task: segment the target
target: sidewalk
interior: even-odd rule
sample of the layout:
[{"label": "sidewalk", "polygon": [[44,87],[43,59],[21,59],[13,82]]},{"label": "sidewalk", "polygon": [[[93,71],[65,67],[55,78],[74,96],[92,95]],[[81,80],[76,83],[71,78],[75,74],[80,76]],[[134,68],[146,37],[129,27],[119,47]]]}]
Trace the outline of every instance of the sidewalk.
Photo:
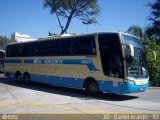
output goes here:
[{"label": "sidewalk", "polygon": [[149,89],[160,89],[160,87],[149,87]]}]

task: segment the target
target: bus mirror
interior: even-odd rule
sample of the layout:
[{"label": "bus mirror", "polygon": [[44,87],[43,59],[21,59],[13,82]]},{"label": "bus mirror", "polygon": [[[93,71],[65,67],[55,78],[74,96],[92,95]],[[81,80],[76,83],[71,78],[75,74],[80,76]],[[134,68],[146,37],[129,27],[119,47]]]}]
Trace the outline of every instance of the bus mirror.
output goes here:
[{"label": "bus mirror", "polygon": [[129,54],[132,59],[134,56],[134,46],[132,45],[128,45],[129,49]]}]

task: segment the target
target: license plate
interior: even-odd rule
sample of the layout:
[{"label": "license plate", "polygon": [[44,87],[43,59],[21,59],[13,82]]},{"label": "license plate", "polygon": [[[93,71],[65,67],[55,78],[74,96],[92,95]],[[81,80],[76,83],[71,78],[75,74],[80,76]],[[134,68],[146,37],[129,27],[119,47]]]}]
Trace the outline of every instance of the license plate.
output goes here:
[{"label": "license plate", "polygon": [[118,82],[113,82],[113,87],[118,87]]},{"label": "license plate", "polygon": [[145,88],[140,88],[140,91],[143,91],[144,89]]}]

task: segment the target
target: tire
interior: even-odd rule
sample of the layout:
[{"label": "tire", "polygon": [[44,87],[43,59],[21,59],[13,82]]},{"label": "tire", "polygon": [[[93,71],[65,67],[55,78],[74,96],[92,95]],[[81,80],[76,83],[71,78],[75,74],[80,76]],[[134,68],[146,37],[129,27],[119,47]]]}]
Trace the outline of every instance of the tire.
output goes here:
[{"label": "tire", "polygon": [[21,81],[22,79],[22,74],[20,72],[16,72],[15,79],[17,81]]},{"label": "tire", "polygon": [[31,82],[30,75],[28,73],[24,73],[23,77],[23,81],[27,84],[30,84]]},{"label": "tire", "polygon": [[92,94],[97,94],[99,92],[99,88],[96,82],[97,81],[88,81],[86,84],[86,88],[85,88],[89,94],[94,95]]}]

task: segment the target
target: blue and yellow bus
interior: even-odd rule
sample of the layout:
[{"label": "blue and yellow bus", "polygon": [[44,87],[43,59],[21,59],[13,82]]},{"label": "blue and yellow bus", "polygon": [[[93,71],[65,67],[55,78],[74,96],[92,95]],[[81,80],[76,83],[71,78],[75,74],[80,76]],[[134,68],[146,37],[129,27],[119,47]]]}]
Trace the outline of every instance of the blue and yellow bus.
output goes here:
[{"label": "blue and yellow bus", "polygon": [[108,92],[120,94],[125,94],[145,91],[148,87],[149,77],[147,69],[146,60],[145,50],[141,43],[139,39],[135,37],[125,33],[117,32],[101,32],[97,33],[77,35],[62,37],[63,36],[55,37],[48,37],[40,39],[36,41],[20,43],[9,44],[6,49],[5,72],[5,77],[13,78],[18,81],[22,80],[27,83],[30,83],[31,81],[50,84],[53,85],[87,90],[88,92],[93,94],[99,91],[104,92]]}]

